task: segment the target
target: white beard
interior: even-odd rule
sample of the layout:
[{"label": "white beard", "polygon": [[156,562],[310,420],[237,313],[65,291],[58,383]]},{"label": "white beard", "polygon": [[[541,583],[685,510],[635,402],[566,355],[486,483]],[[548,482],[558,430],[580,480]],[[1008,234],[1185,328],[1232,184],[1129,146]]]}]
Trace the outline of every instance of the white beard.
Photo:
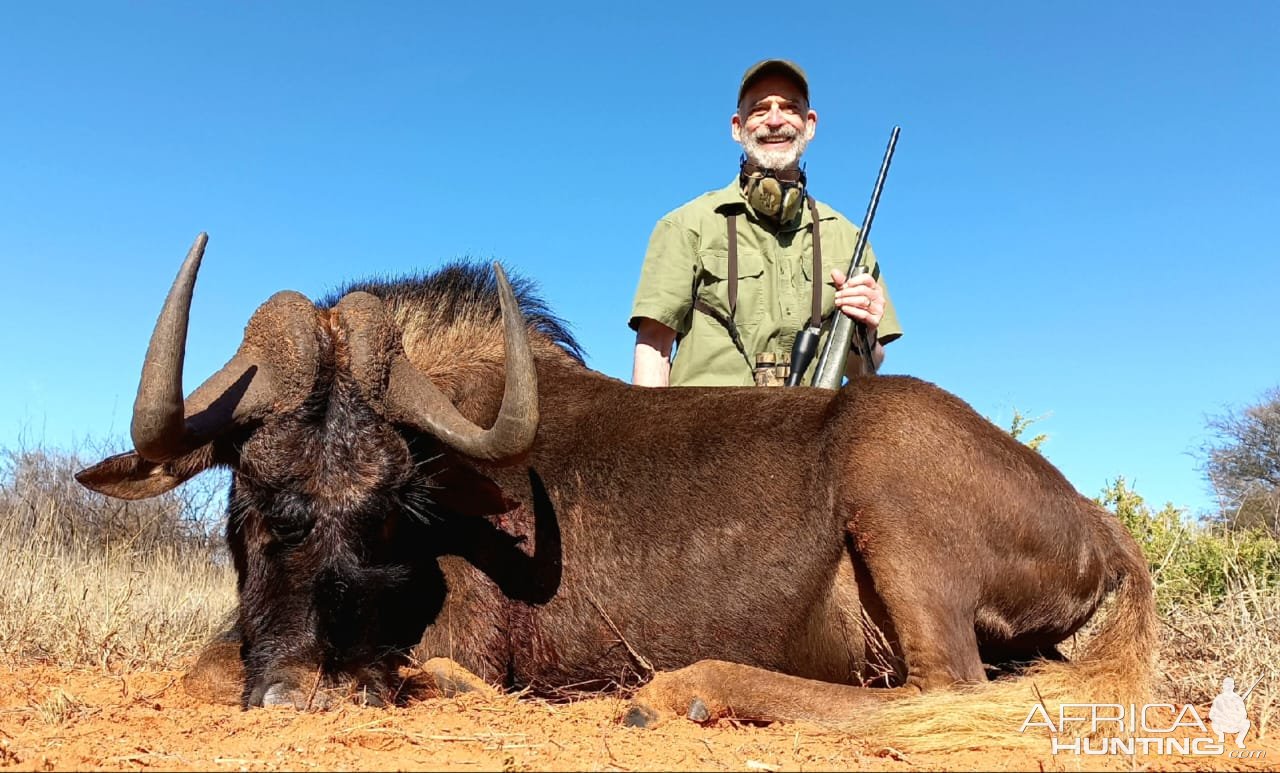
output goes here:
[{"label": "white beard", "polygon": [[[787,126],[773,133],[767,127],[761,127],[754,135],[743,131],[741,135],[741,144],[749,160],[762,168],[777,171],[796,167],[807,145],[807,139],[804,133]],[[787,150],[771,149],[761,143],[766,139],[781,137],[792,138],[792,143]]]}]

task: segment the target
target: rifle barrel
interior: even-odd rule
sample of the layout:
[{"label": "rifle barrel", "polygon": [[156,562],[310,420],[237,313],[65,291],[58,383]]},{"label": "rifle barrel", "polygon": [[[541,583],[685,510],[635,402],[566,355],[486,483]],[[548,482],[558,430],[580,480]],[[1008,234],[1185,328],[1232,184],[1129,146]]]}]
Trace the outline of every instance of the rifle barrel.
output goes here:
[{"label": "rifle barrel", "polygon": [[1245,700],[1252,692],[1262,680],[1262,676],[1259,676],[1246,692],[1241,695],[1241,701]]},{"label": "rifle barrel", "polygon": [[[835,389],[840,388],[855,327],[860,340],[864,344],[860,348],[866,361],[868,371],[874,373],[875,369],[871,351],[875,346],[866,344],[867,332],[864,324],[853,320],[837,310],[823,351],[817,363],[812,381],[813,386]],[[855,245],[854,253],[847,275],[852,276],[862,268],[863,255],[878,203],[889,168],[901,127],[894,125],[863,223]],[[822,280],[818,277],[814,277],[815,282]]]}]

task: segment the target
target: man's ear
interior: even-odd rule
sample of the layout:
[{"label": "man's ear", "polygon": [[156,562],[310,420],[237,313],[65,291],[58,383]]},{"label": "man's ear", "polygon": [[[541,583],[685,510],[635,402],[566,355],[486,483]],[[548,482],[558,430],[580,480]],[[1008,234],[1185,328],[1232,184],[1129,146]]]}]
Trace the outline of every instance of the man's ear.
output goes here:
[{"label": "man's ear", "polygon": [[734,112],[731,118],[731,135],[734,141],[741,144],[741,120],[738,113]]},{"label": "man's ear", "polygon": [[213,466],[212,445],[208,445],[169,462],[159,463],[147,461],[134,452],[118,454],[77,472],[74,478],[82,485],[89,489],[118,499],[137,500],[154,497],[171,490],[197,474]]},{"label": "man's ear", "polygon": [[816,128],[818,120],[818,115],[815,110],[810,109],[807,114],[806,119],[806,140],[812,140],[816,133]]}]

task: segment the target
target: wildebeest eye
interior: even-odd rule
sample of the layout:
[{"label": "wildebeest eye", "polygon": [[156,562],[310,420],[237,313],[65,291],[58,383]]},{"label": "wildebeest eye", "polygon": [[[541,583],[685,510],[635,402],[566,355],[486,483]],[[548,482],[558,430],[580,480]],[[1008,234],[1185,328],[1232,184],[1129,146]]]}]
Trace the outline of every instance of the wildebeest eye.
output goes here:
[{"label": "wildebeest eye", "polygon": [[281,493],[275,497],[275,501],[271,507],[262,509],[262,512],[268,513],[267,526],[272,536],[287,547],[295,547],[307,538],[315,524],[312,508],[291,493]]},{"label": "wildebeest eye", "polygon": [[288,547],[295,547],[303,542],[309,534],[313,524],[309,523],[300,524],[295,528],[287,528],[273,524],[269,527],[272,534],[279,542]]}]

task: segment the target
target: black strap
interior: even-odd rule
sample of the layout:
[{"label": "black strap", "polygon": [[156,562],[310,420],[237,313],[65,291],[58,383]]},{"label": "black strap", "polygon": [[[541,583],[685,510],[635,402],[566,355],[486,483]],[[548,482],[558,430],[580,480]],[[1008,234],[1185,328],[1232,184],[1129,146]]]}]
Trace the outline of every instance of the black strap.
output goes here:
[{"label": "black strap", "polygon": [[810,326],[816,329],[821,328],[822,316],[822,289],[823,283],[821,246],[819,220],[819,216],[815,199],[806,193],[807,202],[811,213],[813,234],[812,238],[813,254],[812,297]]},{"label": "black strap", "polygon": [[734,345],[748,362],[749,367],[755,367],[746,351],[735,322],[738,291],[738,265],[736,213],[731,213],[727,217],[729,313],[727,317],[700,299],[695,299],[694,308],[710,316],[725,327]]},{"label": "black strap", "polygon": [[[731,212],[725,220],[728,233],[728,317],[696,298],[693,307],[720,323],[737,349],[750,365],[754,367],[744,345],[735,321],[737,314],[737,212]],[[805,192],[805,199],[809,204],[809,213],[813,220],[813,299],[809,314],[809,324],[816,328],[822,327],[822,235],[818,223],[818,201]]]},{"label": "black strap", "polygon": [[738,263],[736,213],[730,213],[727,218],[728,239],[729,305],[729,315],[731,320],[736,319],[736,310],[738,294]]},{"label": "black strap", "polygon": [[[747,358],[745,348],[736,325],[731,317],[727,317],[721,312],[699,299],[694,302],[694,308],[706,314],[725,327],[734,345],[743,356]],[[748,360],[748,365],[755,366]]]}]

